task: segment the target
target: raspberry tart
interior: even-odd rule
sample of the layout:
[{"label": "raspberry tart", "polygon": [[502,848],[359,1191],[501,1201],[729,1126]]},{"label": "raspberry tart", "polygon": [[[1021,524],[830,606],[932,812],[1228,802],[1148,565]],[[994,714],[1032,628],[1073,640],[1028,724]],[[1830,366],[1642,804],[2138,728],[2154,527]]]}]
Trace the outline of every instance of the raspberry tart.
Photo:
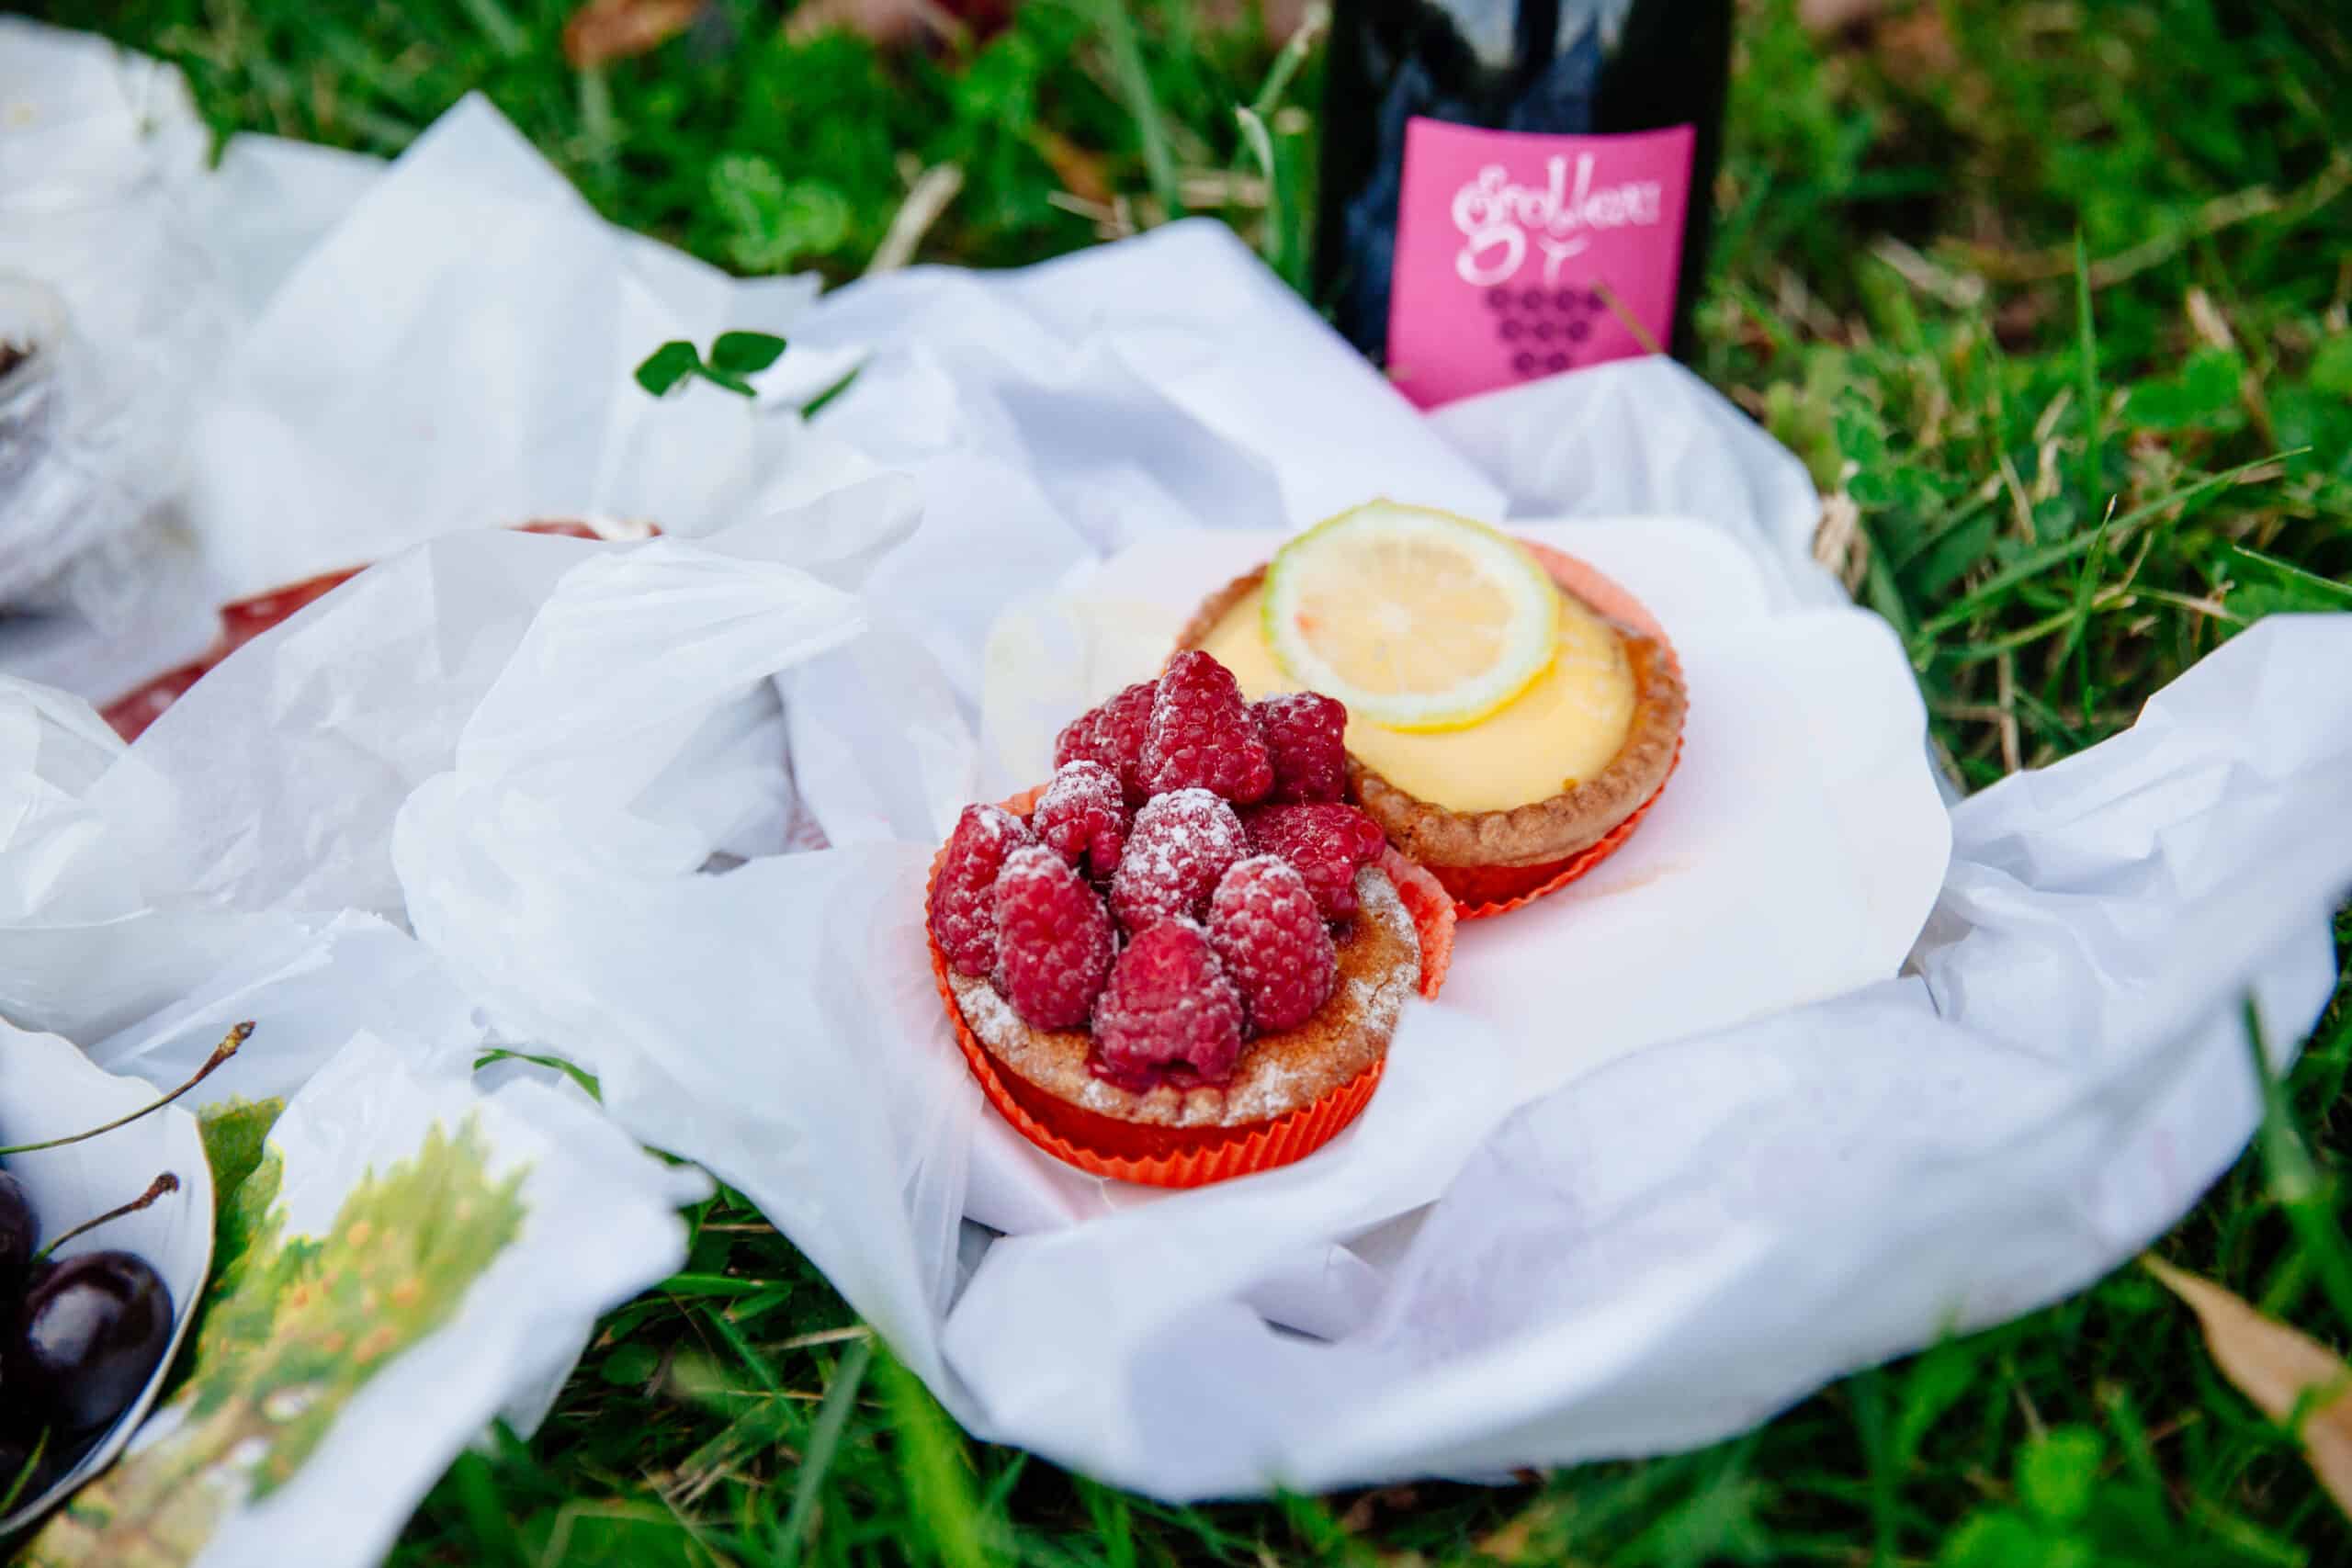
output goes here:
[{"label": "raspberry tart", "polygon": [[1378,826],[1343,800],[1345,709],[1320,696],[1286,696],[1250,705],[1226,667],[1199,650],[1179,653],[1158,680],[1133,685],[1072,722],[1058,738],[1054,778],[1011,803],[967,807],[934,863],[926,912],[933,972],[962,1049],[992,1103],[1030,1141],[1090,1172],[1158,1186],[1193,1186],[1296,1160],[1335,1136],[1369,1103],[1402,1009],[1412,995],[1434,996],[1450,953],[1453,900],[1431,876],[1391,849]]},{"label": "raspberry tart", "polygon": [[1204,650],[1228,668],[1258,705],[1328,703],[1343,714],[1346,791],[1398,850],[1428,869],[1456,899],[1463,919],[1501,913],[1575,880],[1628,839],[1679,762],[1688,699],[1679,666],[1661,627],[1630,594],[1584,562],[1451,514],[1381,502],[1344,513],[1294,538],[1267,564],[1211,594],[1179,637],[1180,649]]}]

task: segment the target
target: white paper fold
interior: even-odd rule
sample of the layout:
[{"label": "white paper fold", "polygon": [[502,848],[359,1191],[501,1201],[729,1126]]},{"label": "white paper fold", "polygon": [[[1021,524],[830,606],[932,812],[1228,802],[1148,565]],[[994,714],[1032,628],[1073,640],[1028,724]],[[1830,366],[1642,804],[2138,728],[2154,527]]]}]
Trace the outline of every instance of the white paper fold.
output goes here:
[{"label": "white paper fold", "polygon": [[0,383],[0,604],[19,611],[36,604],[95,619],[119,632],[130,629],[143,559],[158,542],[141,523],[176,488],[185,430],[214,366],[240,322],[187,205],[209,139],[177,73],[93,38],[0,17],[0,340],[34,349],[34,361]]}]

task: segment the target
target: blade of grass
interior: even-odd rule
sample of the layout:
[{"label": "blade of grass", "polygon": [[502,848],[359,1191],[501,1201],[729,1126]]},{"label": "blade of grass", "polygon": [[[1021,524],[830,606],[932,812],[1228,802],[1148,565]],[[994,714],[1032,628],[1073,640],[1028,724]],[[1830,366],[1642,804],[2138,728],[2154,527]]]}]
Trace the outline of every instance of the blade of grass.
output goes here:
[{"label": "blade of grass", "polygon": [[450,1477],[466,1515],[478,1538],[478,1543],[491,1548],[491,1562],[523,1565],[530,1559],[509,1517],[490,1463],[481,1453],[462,1452],[452,1464]]},{"label": "blade of grass", "polygon": [[1306,8],[1295,31],[1279,52],[1248,108],[1261,120],[1271,118],[1283,100],[1295,76],[1331,22],[1331,7],[1319,0]]},{"label": "blade of grass", "polygon": [[2098,344],[2094,322],[2089,265],[2083,232],[2077,228],[2074,248],[2079,388],[2085,428],[2079,483],[2086,504],[2096,506],[2103,485],[2103,458]]},{"label": "blade of grass", "polygon": [[508,59],[518,59],[527,52],[528,41],[522,28],[496,0],[458,0],[459,6],[498,54]]},{"label": "blade of grass", "polygon": [[810,1432],[803,1459],[796,1475],[791,1500],[781,1531],[784,1541],[779,1568],[796,1568],[814,1525],[819,1499],[841,1443],[871,1359],[873,1341],[866,1339],[853,1343],[837,1366]]},{"label": "blade of grass", "polygon": [[[1976,616],[2011,595],[2019,584],[2027,582],[2089,550],[2096,536],[2083,533],[2070,539],[2030,552],[1994,575],[1956,604],[1927,619],[1917,629],[1919,637],[1929,637]],[[2275,453],[2211,473],[2188,485],[2171,490],[2116,519],[2108,531],[2110,545],[2144,521],[2232,483],[2245,474],[2309,451],[2307,446]]]},{"label": "blade of grass", "polygon": [[1264,180],[1266,192],[1261,252],[1270,267],[1288,281],[1292,276],[1285,252],[1284,237],[1287,231],[1283,212],[1283,195],[1271,136],[1261,116],[1250,107],[1237,106],[1234,111],[1245,147]]},{"label": "blade of grass", "polygon": [[953,1568],[987,1568],[983,1520],[972,1483],[963,1439],[914,1373],[887,1352],[879,1364],[884,1394],[892,1416],[898,1461],[912,1506],[911,1520],[926,1533],[931,1555]]},{"label": "blade of grass", "polygon": [[2352,1250],[2337,1221],[2330,1185],[2312,1160],[2278,1075],[2272,1069],[2258,1010],[2250,996],[2243,1006],[2243,1024],[2262,1093],[2264,1112],[2259,1140],[2272,1192],[2282,1208],[2343,1330],[2352,1331]]},{"label": "blade of grass", "polygon": [[2053,660],[2053,671],[2049,689],[2053,693],[2064,678],[2066,659],[2072,655],[2079,707],[2086,718],[2097,710],[2096,690],[2090,668],[2088,630],[2091,606],[2104,564],[2104,545],[2113,519],[2114,502],[2110,497],[2076,577],[2073,606],[2057,660]]},{"label": "blade of grass", "polygon": [[2352,609],[2352,585],[2313,573],[2277,557],[2242,546],[2231,545],[2227,553],[2235,559],[2255,566],[2309,591],[2319,597],[2337,602]]},{"label": "blade of grass", "polygon": [[1149,183],[1170,220],[1184,213],[1164,117],[1143,58],[1141,41],[1128,0],[1093,0],[1093,7],[1109,48],[1114,80],[1125,108],[1136,126]]}]

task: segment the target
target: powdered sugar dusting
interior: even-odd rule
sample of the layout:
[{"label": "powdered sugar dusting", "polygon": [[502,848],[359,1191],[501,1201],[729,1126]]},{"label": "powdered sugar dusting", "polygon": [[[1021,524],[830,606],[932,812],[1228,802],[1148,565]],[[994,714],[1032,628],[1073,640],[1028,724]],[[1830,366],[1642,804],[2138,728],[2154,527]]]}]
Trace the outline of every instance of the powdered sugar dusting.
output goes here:
[{"label": "powdered sugar dusting", "polygon": [[1084,1031],[1037,1031],[1023,1022],[989,982],[951,973],[950,985],[967,1027],[1005,1069],[1086,1110],[1144,1124],[1181,1127],[1238,1126],[1283,1116],[1339,1086],[1374,1061],[1393,1033],[1407,1000],[1419,993],[1419,947],[1418,930],[1390,878],[1374,866],[1359,871],[1356,885],[1361,908],[1353,942],[1372,940],[1376,930],[1397,959],[1344,977],[1321,1016],[1339,1049],[1302,1051],[1285,1035],[1264,1036],[1243,1046],[1231,1080],[1221,1088],[1168,1082],[1140,1093],[1094,1077],[1089,1067],[1094,1043]]},{"label": "powdered sugar dusting", "polygon": [[1360,975],[1348,980],[1349,1000],[1360,1010],[1363,1029],[1385,1038],[1392,1034],[1407,999],[1419,994],[1420,946],[1419,930],[1390,877],[1374,867],[1359,870],[1355,884],[1360,904],[1359,919],[1375,922],[1398,937],[1412,950],[1416,963],[1394,967],[1374,981]]},{"label": "powdered sugar dusting", "polygon": [[1137,812],[1110,890],[1113,912],[1130,933],[1139,932],[1160,918],[1198,914],[1225,872],[1248,852],[1247,837],[1232,806],[1204,788],[1190,787],[1152,798]]}]

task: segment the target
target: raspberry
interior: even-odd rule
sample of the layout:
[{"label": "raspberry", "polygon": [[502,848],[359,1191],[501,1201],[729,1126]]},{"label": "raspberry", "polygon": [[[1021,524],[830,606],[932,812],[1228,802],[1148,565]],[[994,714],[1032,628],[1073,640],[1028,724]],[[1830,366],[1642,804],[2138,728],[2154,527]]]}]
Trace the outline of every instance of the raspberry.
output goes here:
[{"label": "raspberry", "polygon": [[1128,805],[1138,806],[1149,796],[1139,782],[1138,767],[1158,688],[1156,680],[1135,683],[1074,720],[1057,737],[1055,756],[1057,769],[1073,760],[1090,760],[1102,763],[1117,773]]},{"label": "raspberry", "polygon": [[1201,928],[1189,920],[1166,920],[1136,937],[1117,958],[1093,1013],[1093,1031],[1102,1076],[1141,1088],[1158,1077],[1157,1070],[1180,1062],[1211,1083],[1229,1077],[1242,1041],[1243,1004]]},{"label": "raspberry", "polygon": [[1361,812],[1341,803],[1266,806],[1250,812],[1246,824],[1250,848],[1254,852],[1278,855],[1297,869],[1325,916],[1335,919],[1354,914],[1357,907],[1354,880],[1356,870],[1378,857],[1385,840],[1379,828]]},{"label": "raspberry", "polygon": [[1238,862],[1226,873],[1212,898],[1209,938],[1227,974],[1242,996],[1254,1028],[1261,1032],[1286,1030],[1305,1022],[1330,996],[1338,977],[1335,949],[1317,903],[1299,873],[1277,855],[1259,855]]},{"label": "raspberry", "polygon": [[1005,861],[1013,851],[1036,842],[1027,825],[1011,813],[991,804],[965,807],[937,872],[930,897],[929,929],[953,967],[972,977],[987,976],[996,965],[997,939],[993,908],[993,888]]},{"label": "raspberry", "polygon": [[1071,1028],[1086,1023],[1111,967],[1115,944],[1111,920],[1101,897],[1051,847],[1034,845],[1016,850],[1005,863],[996,885],[994,915],[998,953],[997,983],[1022,1019],[1042,1030]]},{"label": "raspberry", "polygon": [[1343,740],[1348,711],[1338,700],[1312,693],[1278,694],[1251,705],[1250,714],[1271,756],[1274,783],[1266,799],[1277,803],[1338,802],[1343,797],[1346,777],[1346,760]]},{"label": "raspberry", "polygon": [[1039,799],[1032,817],[1032,827],[1040,839],[1073,864],[1088,858],[1093,875],[1108,878],[1118,865],[1129,819],[1118,777],[1112,768],[1092,760],[1076,760],[1062,765]]},{"label": "raspberry", "polygon": [[1208,654],[1190,649],[1174,656],[1162,675],[1136,774],[1147,793],[1155,795],[1187,787],[1203,787],[1237,803],[1260,800],[1273,784],[1272,761],[1231,673]]},{"label": "raspberry", "polygon": [[1132,935],[1169,918],[1199,915],[1226,870],[1249,852],[1241,822],[1228,804],[1204,789],[1192,788],[1155,797],[1137,812],[1110,887],[1110,905],[1120,924]]}]

